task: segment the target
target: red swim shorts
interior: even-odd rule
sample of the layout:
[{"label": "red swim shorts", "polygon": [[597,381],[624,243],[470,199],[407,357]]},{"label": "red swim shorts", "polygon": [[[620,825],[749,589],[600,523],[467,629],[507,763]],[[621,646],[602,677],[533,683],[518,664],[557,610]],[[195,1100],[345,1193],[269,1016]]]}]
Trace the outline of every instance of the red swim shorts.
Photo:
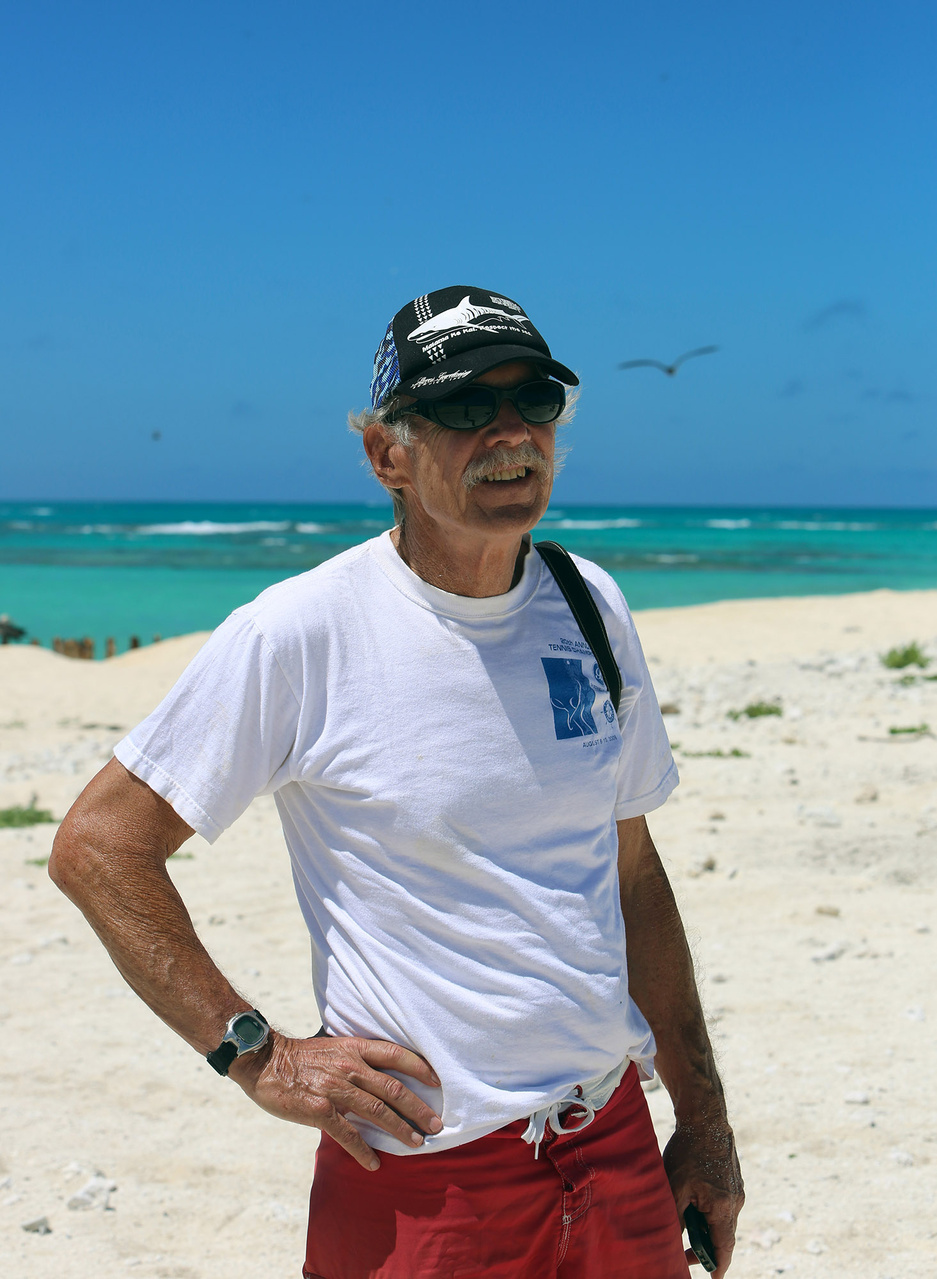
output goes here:
[{"label": "red swim shorts", "polygon": [[304,1279],[687,1279],[688,1274],[678,1217],[637,1073],[633,1064],[609,1102],[582,1131],[554,1134],[548,1126],[537,1161],[532,1147],[520,1139],[527,1120],[519,1120],[485,1137],[450,1150],[415,1156],[381,1155],[381,1169],[370,1173],[323,1133],[312,1188]]}]

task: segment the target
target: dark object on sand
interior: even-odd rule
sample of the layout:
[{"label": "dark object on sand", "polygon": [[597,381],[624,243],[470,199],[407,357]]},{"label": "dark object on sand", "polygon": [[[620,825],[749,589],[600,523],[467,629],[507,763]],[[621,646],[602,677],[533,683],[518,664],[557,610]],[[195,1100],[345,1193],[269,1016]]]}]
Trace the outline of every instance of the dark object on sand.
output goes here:
[{"label": "dark object on sand", "polygon": [[22,638],[26,633],[25,629],[18,626],[12,622],[7,614],[2,614],[0,617],[0,643],[5,644],[11,641],[16,641]]},{"label": "dark object on sand", "polygon": [[54,652],[68,657],[89,660],[93,660],[95,644],[93,639],[89,637],[81,639],[63,639],[59,637],[53,637],[52,648]]},{"label": "dark object on sand", "polygon": [[653,367],[659,369],[668,376],[673,377],[684,362],[692,358],[717,352],[720,347],[713,345],[693,349],[682,354],[669,365],[654,359],[640,359],[623,362],[616,366],[621,370],[625,370],[640,367]]}]

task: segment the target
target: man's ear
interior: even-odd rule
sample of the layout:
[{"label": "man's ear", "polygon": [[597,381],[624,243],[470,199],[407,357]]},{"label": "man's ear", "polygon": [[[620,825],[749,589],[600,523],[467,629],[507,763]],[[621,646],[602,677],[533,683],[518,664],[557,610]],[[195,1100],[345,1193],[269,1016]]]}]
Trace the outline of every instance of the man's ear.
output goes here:
[{"label": "man's ear", "polygon": [[376,477],[382,485],[393,490],[404,487],[410,472],[409,463],[410,459],[409,452],[382,423],[373,423],[365,428],[362,438],[365,451]]}]

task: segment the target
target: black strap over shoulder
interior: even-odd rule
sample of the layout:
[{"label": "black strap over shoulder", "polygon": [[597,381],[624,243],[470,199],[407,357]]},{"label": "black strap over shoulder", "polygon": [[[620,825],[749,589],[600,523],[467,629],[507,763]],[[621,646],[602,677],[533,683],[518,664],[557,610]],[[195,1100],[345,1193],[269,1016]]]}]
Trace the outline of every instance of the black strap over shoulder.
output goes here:
[{"label": "black strap over shoulder", "polygon": [[622,685],[621,674],[613,653],[604,622],[587,583],[564,547],[554,541],[542,541],[534,544],[556,581],[569,607],[601,670],[611,700],[617,713],[620,704]]}]

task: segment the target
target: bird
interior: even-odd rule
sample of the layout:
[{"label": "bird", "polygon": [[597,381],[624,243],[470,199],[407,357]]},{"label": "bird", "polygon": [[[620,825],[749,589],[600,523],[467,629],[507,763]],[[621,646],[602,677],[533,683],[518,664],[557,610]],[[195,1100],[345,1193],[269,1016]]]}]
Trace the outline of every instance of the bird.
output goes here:
[{"label": "bird", "polygon": [[682,363],[691,358],[717,352],[720,347],[713,345],[708,345],[685,352],[668,365],[653,359],[638,359],[619,363],[618,369],[623,370],[639,367],[653,367],[659,369],[668,376],[673,377]]},{"label": "bird", "polygon": [[159,442],[161,439],[161,431],[156,430],[151,433],[151,439],[155,442]]}]

